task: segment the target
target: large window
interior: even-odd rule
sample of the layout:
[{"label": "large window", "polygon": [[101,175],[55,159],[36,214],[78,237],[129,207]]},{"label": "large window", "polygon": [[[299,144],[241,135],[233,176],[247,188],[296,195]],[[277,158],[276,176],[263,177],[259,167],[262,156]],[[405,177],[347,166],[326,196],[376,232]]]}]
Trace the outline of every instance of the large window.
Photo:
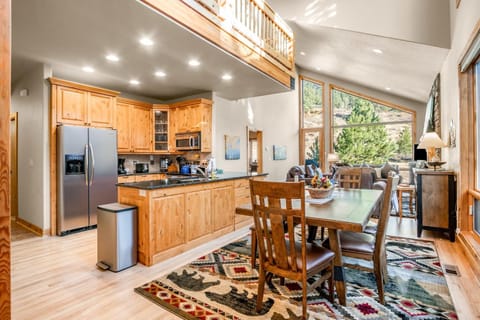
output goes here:
[{"label": "large window", "polygon": [[324,148],[324,103],[323,105],[324,83],[303,77],[300,77],[300,85],[301,91],[300,100],[301,111],[300,120],[300,162],[306,164],[312,163],[319,167],[325,167],[321,160],[323,158]]},{"label": "large window", "polygon": [[339,156],[341,161],[352,164],[381,164],[387,161],[399,164],[402,170],[408,170],[407,162],[413,160],[413,147],[412,143],[414,135],[415,119],[414,111],[343,89],[331,85],[332,129],[332,148]]}]

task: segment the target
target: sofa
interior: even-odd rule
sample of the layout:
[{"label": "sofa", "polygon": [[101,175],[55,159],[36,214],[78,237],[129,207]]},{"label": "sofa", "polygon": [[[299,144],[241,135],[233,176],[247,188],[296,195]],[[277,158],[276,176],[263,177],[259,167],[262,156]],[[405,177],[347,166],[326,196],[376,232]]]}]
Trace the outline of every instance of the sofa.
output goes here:
[{"label": "sofa", "polygon": [[298,176],[299,181],[304,181],[306,182],[304,183],[309,185],[312,179],[315,175],[316,170],[316,166],[312,164],[309,164],[304,166],[298,165],[293,166],[289,169],[286,175],[286,181],[293,181],[295,180],[295,176]]}]

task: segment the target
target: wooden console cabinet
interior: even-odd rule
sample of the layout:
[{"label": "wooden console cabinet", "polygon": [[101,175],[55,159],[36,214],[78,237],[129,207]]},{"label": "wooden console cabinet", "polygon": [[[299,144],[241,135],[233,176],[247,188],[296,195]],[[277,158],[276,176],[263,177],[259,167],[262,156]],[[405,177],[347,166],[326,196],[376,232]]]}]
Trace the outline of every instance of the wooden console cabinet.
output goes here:
[{"label": "wooden console cabinet", "polygon": [[450,241],[455,242],[456,222],[456,177],[455,172],[451,171],[416,170],[417,203],[417,236],[420,237],[423,229],[448,231]]}]

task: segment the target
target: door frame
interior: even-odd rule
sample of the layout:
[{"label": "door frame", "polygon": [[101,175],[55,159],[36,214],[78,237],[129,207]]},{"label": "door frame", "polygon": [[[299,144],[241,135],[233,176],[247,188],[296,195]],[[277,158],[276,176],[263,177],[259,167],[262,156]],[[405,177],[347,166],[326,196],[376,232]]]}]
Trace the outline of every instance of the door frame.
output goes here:
[{"label": "door frame", "polygon": [[257,161],[258,165],[257,169],[257,173],[263,173],[263,131],[257,130],[250,128],[247,125],[246,129],[247,151],[246,164],[247,162],[247,172],[250,173],[250,165],[249,161],[251,153],[250,148],[250,141],[255,140],[257,141]]},{"label": "door frame", "polygon": [[[10,177],[10,189],[11,211],[11,219],[16,220],[18,216],[18,112],[10,113]],[[12,134],[12,124],[14,127],[14,134]]]}]

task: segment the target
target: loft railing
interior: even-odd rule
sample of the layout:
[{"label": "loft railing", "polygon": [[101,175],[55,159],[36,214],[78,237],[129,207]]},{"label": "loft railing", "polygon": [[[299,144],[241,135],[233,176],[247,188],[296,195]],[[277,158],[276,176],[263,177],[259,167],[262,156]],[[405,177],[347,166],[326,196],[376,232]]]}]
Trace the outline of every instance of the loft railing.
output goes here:
[{"label": "loft railing", "polygon": [[277,61],[290,71],[294,70],[294,40],[293,33],[286,23],[275,13],[267,3],[261,0],[181,0],[191,7],[216,24],[225,31],[232,33],[237,39],[250,47],[268,59]]}]

